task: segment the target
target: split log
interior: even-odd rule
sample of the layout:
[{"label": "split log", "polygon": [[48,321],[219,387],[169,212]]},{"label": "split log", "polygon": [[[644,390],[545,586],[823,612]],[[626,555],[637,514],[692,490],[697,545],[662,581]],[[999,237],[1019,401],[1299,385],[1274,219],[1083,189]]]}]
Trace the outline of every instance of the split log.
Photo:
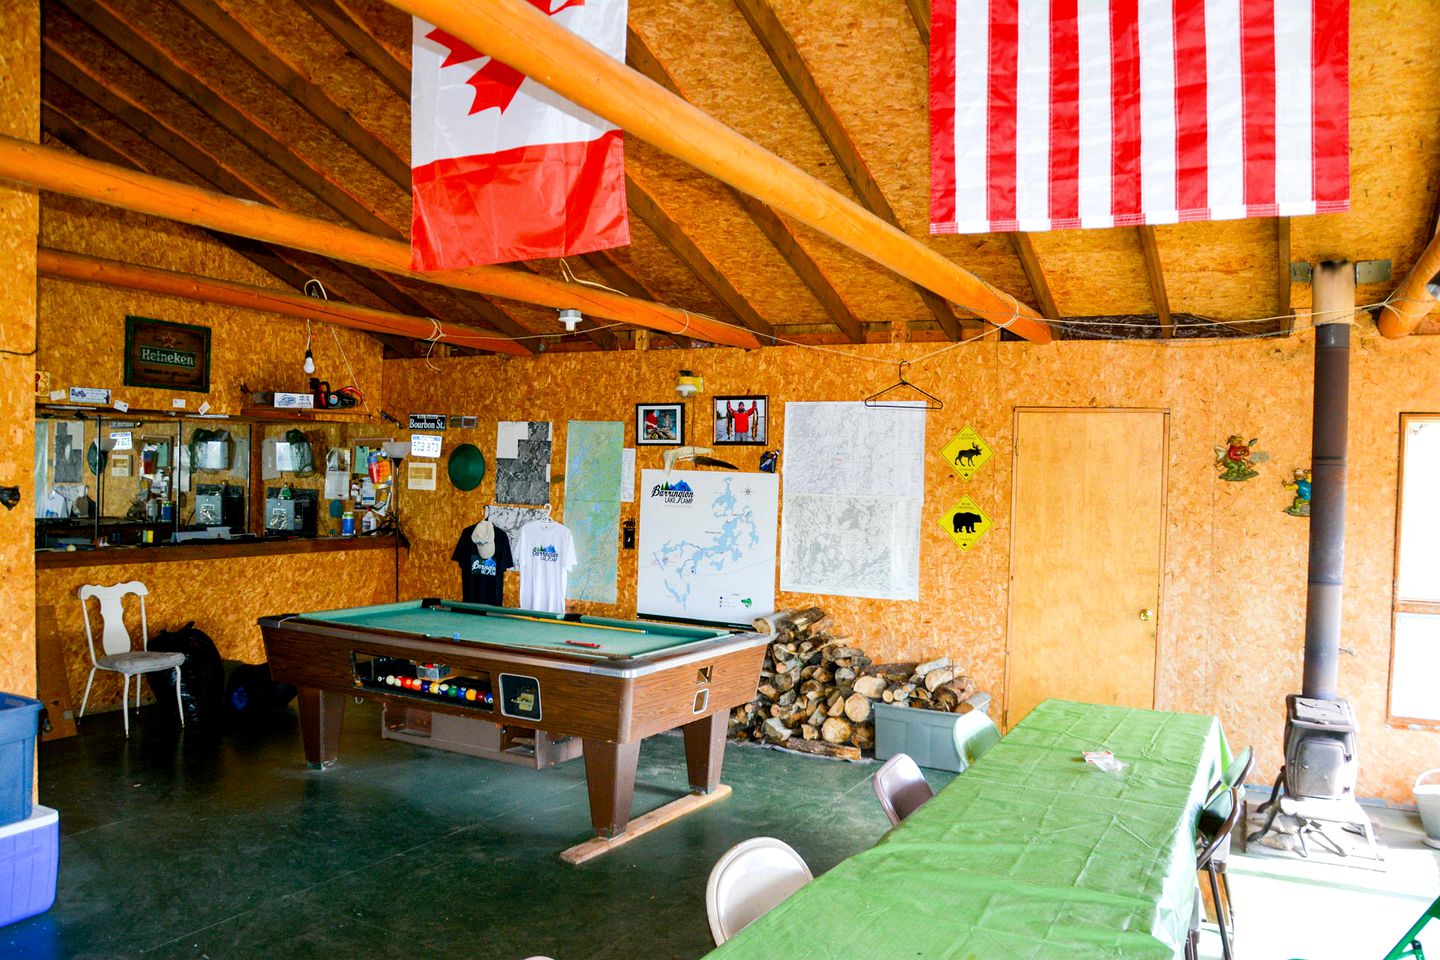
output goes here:
[{"label": "split log", "polygon": [[870,700],[859,693],[855,693],[846,699],[844,709],[845,716],[856,724],[869,719],[871,712]]},{"label": "split log", "polygon": [[763,729],[765,737],[768,741],[776,743],[783,743],[792,737],[794,731],[785,726],[779,719],[771,718],[765,722]]},{"label": "split log", "polygon": [[924,675],[924,682],[925,688],[933,693],[941,684],[948,683],[954,679],[954,671],[948,667],[942,667],[931,670]]},{"label": "split log", "polygon": [[942,657],[917,665],[914,672],[917,675],[923,676],[933,670],[939,669],[950,665],[948,657]]},{"label": "split log", "polygon": [[832,744],[821,740],[809,741],[799,738],[793,738],[783,746],[794,751],[850,761],[860,761],[862,757],[861,750],[856,746]]},{"label": "split log", "polygon": [[857,724],[852,732],[851,742],[860,749],[873,749],[875,741],[874,723],[868,722]]},{"label": "split log", "polygon": [[854,692],[869,699],[876,699],[882,696],[886,688],[887,684],[883,677],[868,675],[857,677],[854,683]]},{"label": "split log", "polygon": [[848,742],[852,732],[852,728],[849,722],[842,717],[832,716],[824,721],[821,730],[821,736],[826,742],[834,744],[843,744]]},{"label": "split log", "polygon": [[816,726],[809,723],[805,723],[801,727],[802,738],[807,741],[813,741],[819,739],[819,732]]}]

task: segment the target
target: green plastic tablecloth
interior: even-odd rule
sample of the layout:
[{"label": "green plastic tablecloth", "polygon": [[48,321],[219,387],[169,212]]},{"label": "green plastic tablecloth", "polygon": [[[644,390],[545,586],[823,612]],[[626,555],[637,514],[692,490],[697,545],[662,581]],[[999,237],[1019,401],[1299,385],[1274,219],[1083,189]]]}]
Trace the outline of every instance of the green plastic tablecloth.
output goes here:
[{"label": "green plastic tablecloth", "polygon": [[[1083,958],[1171,958],[1180,956],[1191,918],[1196,884],[1194,849],[1196,815],[1230,758],[1218,721],[1212,717],[1049,700],[1039,706],[977,762],[871,848],[852,857],[810,883],[709,955],[714,960],[914,958],[918,960],[1079,960]],[[1128,766],[1116,775],[1082,762],[1083,750],[1111,750]]]}]

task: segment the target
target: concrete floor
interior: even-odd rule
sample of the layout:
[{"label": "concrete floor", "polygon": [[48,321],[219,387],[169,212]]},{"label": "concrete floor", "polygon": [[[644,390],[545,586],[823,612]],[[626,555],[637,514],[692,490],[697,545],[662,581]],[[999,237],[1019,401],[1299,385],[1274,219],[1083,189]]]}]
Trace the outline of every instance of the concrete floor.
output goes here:
[{"label": "concrete floor", "polygon": [[[155,707],[146,707],[126,742],[117,713],[91,716],[76,738],[41,745],[41,801],[61,812],[61,872],[56,906],[47,914],[0,930],[0,958],[325,958],[521,959],[536,953],[567,960],[635,958],[693,960],[712,948],[702,899],[709,868],[725,849],[746,838],[769,833],[794,845],[818,874],[876,841],[888,826],[869,788],[875,764],[845,764],[748,747],[727,749],[725,776],[735,795],[579,868],[558,861],[558,851],[588,836],[589,824],[581,763],[538,772],[380,740],[376,707],[349,705],[339,766],[319,775],[304,771],[295,714],[287,710],[262,729],[224,736],[191,729],[181,737]],[[1233,854],[1230,869],[1237,904],[1238,960],[1378,960],[1440,890],[1440,853],[1421,846],[1416,815],[1384,810],[1376,817],[1389,850],[1385,872],[1288,863]],[[642,753],[635,810],[650,809],[684,791],[683,751],[678,737],[647,740]],[[1219,956],[1218,939],[1209,931],[1202,946],[1207,956]],[[927,770],[938,789],[951,775]]]},{"label": "concrete floor", "polygon": [[[734,795],[578,868],[563,863],[556,854],[591,834],[581,761],[542,772],[380,740],[378,708],[351,703],[348,707],[339,764],[321,775],[305,771],[296,717],[288,710],[264,730],[222,737],[191,729],[181,736],[156,707],[144,707],[126,742],[118,713],[87,716],[76,738],[41,744],[40,801],[61,811],[60,881],[56,905],[49,913],[0,930],[0,958],[325,958],[396,958],[514,960],[541,953],[556,958],[696,958],[713,948],[703,906],[709,867],[734,843],[766,832],[789,841],[818,873],[878,840],[888,825],[869,787],[875,764],[847,764],[733,744],[727,751],[724,776]],[[681,739],[656,737],[643,746],[634,807],[640,813],[682,794],[686,787]],[[936,788],[951,776],[932,772]]]}]

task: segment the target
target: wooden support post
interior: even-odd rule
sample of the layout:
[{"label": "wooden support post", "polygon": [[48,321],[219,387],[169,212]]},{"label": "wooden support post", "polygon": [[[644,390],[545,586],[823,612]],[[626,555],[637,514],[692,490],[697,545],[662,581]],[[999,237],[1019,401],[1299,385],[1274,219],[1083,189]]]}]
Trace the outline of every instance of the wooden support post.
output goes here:
[{"label": "wooden support post", "polygon": [[624,832],[629,822],[640,746],[639,740],[622,743],[585,739],[582,743],[591,818],[597,836],[610,838]]},{"label": "wooden support post", "polygon": [[524,0],[396,0],[395,5],[432,23],[626,130],[966,309],[982,319],[1038,342],[1050,342],[1053,332],[1033,309],[992,287],[935,250],[840,194],[565,30]]},{"label": "wooden support post", "polygon": [[1440,272],[1440,233],[1435,233],[1409,273],[1388,299],[1377,320],[1377,325],[1382,335],[1388,338],[1398,338],[1410,335],[1435,305],[1437,297],[1431,290],[1432,281]]},{"label": "wooden support post", "polygon": [[1140,239],[1147,277],[1155,306],[1162,337],[1168,339],[1173,336],[1173,332],[1169,300],[1153,226],[1143,225],[1137,227]]},{"label": "wooden support post", "polygon": [[729,711],[725,709],[685,725],[683,731],[689,785],[693,791],[709,793],[719,787],[724,753]]}]

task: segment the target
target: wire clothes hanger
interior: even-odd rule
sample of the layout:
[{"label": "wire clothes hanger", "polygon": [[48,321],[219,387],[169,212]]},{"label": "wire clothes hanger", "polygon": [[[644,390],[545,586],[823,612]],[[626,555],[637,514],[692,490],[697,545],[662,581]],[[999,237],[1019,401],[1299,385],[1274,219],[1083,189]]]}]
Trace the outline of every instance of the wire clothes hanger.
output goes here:
[{"label": "wire clothes hanger", "polygon": [[909,361],[901,361],[898,365],[898,381],[863,400],[864,405],[873,408],[914,408],[913,403],[897,400],[879,400],[885,395],[907,387],[926,399],[923,410],[930,411],[944,410],[944,401],[906,379],[905,371]]}]

